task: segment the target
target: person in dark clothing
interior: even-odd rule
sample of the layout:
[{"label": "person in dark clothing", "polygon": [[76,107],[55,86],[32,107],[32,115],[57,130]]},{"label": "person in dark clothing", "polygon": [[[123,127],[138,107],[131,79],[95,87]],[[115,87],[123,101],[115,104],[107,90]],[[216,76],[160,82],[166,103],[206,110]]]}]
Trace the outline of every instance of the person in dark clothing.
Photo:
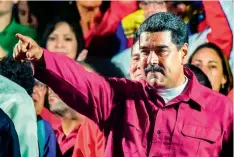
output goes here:
[{"label": "person in dark clothing", "polygon": [[20,157],[20,148],[19,143],[18,136],[16,132],[15,127],[13,123],[9,117],[8,117],[6,113],[5,114],[1,108],[0,110],[0,157]]}]

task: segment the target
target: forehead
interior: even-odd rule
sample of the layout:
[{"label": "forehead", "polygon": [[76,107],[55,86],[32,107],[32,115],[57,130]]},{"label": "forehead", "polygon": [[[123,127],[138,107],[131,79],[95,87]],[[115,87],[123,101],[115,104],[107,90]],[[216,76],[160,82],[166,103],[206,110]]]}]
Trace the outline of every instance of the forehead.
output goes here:
[{"label": "forehead", "polygon": [[27,1],[19,1],[18,3],[18,7],[21,9],[28,9]]},{"label": "forehead", "polygon": [[53,32],[57,32],[68,33],[74,33],[71,27],[68,23],[64,22],[60,22],[56,24]]},{"label": "forehead", "polygon": [[194,56],[193,55],[193,59],[207,61],[217,61],[221,62],[221,58],[219,56],[216,51],[210,48],[203,48],[199,50],[198,50]]},{"label": "forehead", "polygon": [[140,48],[145,47],[151,47],[163,45],[167,45],[171,44],[171,32],[169,31],[164,31],[162,32],[144,32],[140,34],[140,38],[139,42]]},{"label": "forehead", "polygon": [[139,52],[139,39],[132,47],[132,55],[140,53]]}]

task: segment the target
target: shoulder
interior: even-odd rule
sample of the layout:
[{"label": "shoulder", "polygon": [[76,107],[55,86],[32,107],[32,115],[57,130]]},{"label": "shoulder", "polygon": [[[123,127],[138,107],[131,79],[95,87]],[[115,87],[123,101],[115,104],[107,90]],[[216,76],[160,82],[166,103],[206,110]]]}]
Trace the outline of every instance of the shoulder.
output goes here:
[{"label": "shoulder", "polygon": [[143,21],[145,20],[143,10],[140,9],[124,17],[121,22],[122,22],[123,29],[126,31],[131,31],[128,29],[133,29],[134,32],[136,28],[137,30],[138,28]]},{"label": "shoulder", "polygon": [[8,132],[11,126],[13,126],[13,123],[6,113],[2,111],[4,110],[0,109],[0,126],[1,134],[4,130],[4,132]]},{"label": "shoulder", "polygon": [[14,26],[13,28],[15,29],[13,31],[17,33],[22,33],[23,34],[31,37],[34,38],[36,37],[36,30],[27,26],[25,26],[14,21],[12,22]]},{"label": "shoulder", "polygon": [[206,102],[206,107],[205,105],[206,110],[212,111],[216,111],[217,115],[218,113],[228,115],[232,115],[233,113],[232,108],[233,110],[233,104],[231,100],[228,97],[217,92],[203,86],[202,87],[203,89],[201,95]]},{"label": "shoulder", "polygon": [[45,130],[48,132],[53,133],[54,131],[51,125],[47,120],[43,119],[42,120],[44,124],[45,128]]}]

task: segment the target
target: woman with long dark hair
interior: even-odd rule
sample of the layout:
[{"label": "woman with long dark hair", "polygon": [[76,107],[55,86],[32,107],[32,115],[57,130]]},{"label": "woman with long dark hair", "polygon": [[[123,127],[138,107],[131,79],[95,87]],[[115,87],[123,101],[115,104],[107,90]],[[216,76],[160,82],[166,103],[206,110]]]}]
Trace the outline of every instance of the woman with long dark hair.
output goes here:
[{"label": "woman with long dark hair", "polygon": [[230,66],[226,57],[220,48],[216,45],[212,43],[206,43],[204,44],[199,46],[194,52],[190,58],[188,62],[202,69],[202,70],[208,77],[211,83],[212,87],[212,89],[225,95],[227,95],[229,91],[233,88],[233,77]]}]

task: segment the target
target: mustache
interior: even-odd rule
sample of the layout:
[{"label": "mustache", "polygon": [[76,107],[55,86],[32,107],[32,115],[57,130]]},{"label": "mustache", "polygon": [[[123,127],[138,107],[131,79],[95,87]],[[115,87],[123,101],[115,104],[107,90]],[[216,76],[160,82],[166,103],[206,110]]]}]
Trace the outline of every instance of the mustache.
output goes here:
[{"label": "mustache", "polygon": [[151,72],[157,72],[164,73],[164,69],[161,67],[157,65],[150,65],[146,67],[145,70],[146,73]]}]

